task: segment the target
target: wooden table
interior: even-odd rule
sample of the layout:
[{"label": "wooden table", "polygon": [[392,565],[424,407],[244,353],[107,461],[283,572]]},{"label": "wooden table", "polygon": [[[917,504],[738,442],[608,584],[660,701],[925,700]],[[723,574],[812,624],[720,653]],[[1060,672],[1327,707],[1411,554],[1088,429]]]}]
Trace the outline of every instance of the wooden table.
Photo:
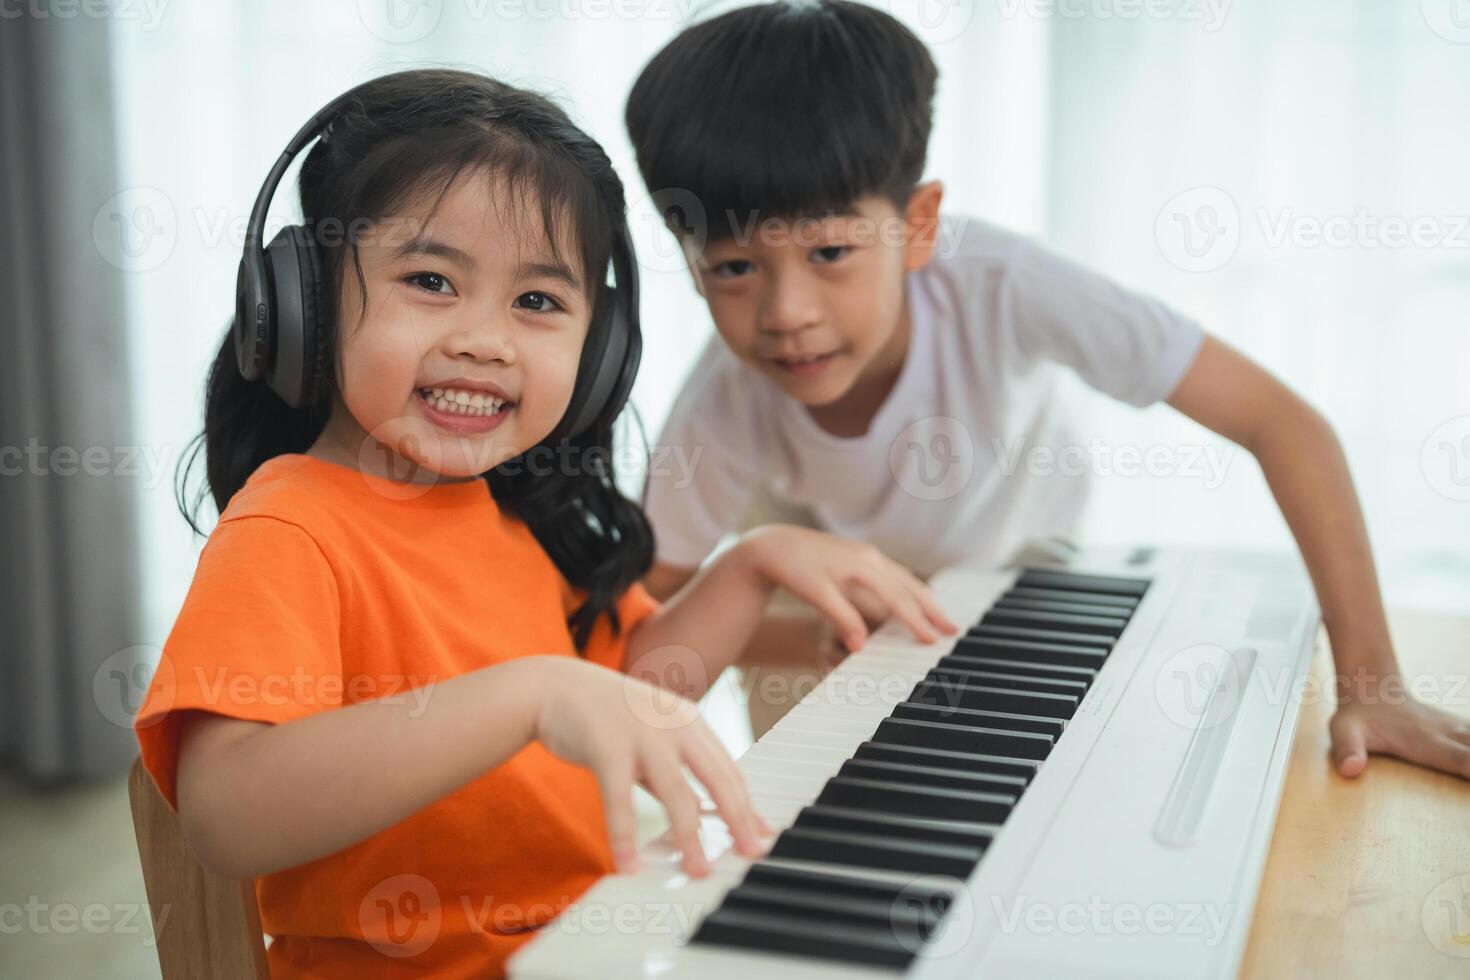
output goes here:
[{"label": "wooden table", "polygon": [[[1328,724],[1333,708],[1331,699],[1309,698],[1303,703],[1281,804],[1241,972],[1247,978],[1316,977],[1409,980],[1432,977],[1470,978],[1470,782],[1379,756],[1371,756],[1366,773],[1354,781],[1337,776],[1330,763]],[[1470,617],[1399,613],[1390,618],[1395,645],[1406,673],[1430,676],[1439,687],[1439,706],[1470,719]],[[1324,685],[1330,676],[1331,660],[1324,640],[1312,665],[1315,682]]]}]

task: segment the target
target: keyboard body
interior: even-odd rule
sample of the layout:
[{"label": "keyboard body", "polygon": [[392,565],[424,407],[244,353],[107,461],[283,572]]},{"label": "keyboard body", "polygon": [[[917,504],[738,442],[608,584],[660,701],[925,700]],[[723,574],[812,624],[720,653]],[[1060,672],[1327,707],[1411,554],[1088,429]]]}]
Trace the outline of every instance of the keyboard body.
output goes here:
[{"label": "keyboard body", "polygon": [[939,980],[964,977],[1230,978],[1238,970],[1275,817],[1303,685],[1320,622],[1309,581],[1295,557],[1248,552],[1085,550],[1061,569],[949,568],[930,581],[948,613],[971,633],[924,646],[886,625],[739,759],[757,808],[779,832],[770,855],[753,862],[734,854],[719,817],[708,811],[701,829],[715,872],[701,881],[685,877],[667,835],[647,845],[639,873],[603,878],[510,961],[511,976],[523,980],[578,977],[821,978],[867,975]]}]

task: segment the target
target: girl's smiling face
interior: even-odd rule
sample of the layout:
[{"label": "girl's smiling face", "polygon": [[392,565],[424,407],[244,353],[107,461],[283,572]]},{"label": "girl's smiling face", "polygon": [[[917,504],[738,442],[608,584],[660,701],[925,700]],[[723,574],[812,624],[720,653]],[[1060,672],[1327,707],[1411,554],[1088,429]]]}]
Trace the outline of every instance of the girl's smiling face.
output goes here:
[{"label": "girl's smiling face", "polygon": [[459,176],[436,202],[431,196],[380,222],[358,239],[365,298],[350,262],[344,264],[340,297],[338,369],[339,393],[329,422],[310,453],[377,475],[404,477],[405,463],[412,479],[470,479],[535,446],[551,433],[568,407],[592,313],[592,300],[573,235],[562,221],[554,247],[546,232],[539,203],[531,193],[511,192],[505,182],[481,170]]}]

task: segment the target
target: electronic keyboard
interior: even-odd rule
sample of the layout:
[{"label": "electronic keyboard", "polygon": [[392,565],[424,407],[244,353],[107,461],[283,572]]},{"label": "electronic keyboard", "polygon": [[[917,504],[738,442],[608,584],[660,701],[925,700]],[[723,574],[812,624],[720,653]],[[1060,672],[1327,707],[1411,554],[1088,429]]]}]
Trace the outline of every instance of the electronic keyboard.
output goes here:
[{"label": "electronic keyboard", "polygon": [[893,623],[876,632],[739,759],[757,809],[778,832],[767,855],[753,861],[739,856],[707,799],[701,832],[714,872],[703,880],[686,877],[667,833],[644,848],[639,872],[603,878],[511,959],[510,975],[521,980],[560,978],[818,978],[901,975],[922,980],[967,977],[1232,977],[1239,969],[1320,617],[1309,581],[1296,558],[1248,552],[1082,551],[1062,568],[945,569],[930,580],[941,604],[966,634],[920,646]]}]

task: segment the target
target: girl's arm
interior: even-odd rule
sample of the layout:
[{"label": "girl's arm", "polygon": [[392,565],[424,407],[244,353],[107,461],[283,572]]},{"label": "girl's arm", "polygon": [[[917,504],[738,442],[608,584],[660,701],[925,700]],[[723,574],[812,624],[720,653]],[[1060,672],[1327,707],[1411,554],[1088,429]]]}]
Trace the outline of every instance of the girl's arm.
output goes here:
[{"label": "girl's arm", "polygon": [[1270,374],[1217,339],[1210,336],[1169,401],[1173,407],[1254,454],[1300,550],[1315,587],[1339,678],[1339,706],[1331,724],[1334,762],[1342,776],[1358,776],[1367,764],[1367,752],[1382,752],[1470,779],[1470,728],[1452,716],[1407,697],[1384,694],[1403,681],[1390,637],[1365,524],[1342,449],[1327,420]]},{"label": "girl's arm", "polygon": [[[325,711],[275,726],[196,711],[183,720],[178,769],[178,807],[186,839],[202,864],[229,877],[253,877],[311,861],[351,845],[403,819],[499,765],[535,739],[566,760],[590,769],[600,781],[615,858],[625,870],[636,860],[632,783],[640,780],[672,811],[685,806],[685,766],[707,786],[743,853],[759,854],[761,830],[735,766],[689,703],[613,671],[570,657],[532,656],[489,667],[417,690],[413,699],[397,696]],[[685,832],[685,868],[693,875],[708,871],[697,837]],[[639,720],[657,716],[679,718],[677,725],[662,729]]]},{"label": "girl's arm", "polygon": [[628,638],[627,672],[692,699],[701,696],[726,668],[736,661],[763,620],[772,591],[780,585],[808,602],[833,623],[848,650],[859,650],[868,636],[865,616],[880,621],[891,616],[900,619],[922,643],[934,642],[940,633],[957,633],[926,584],[872,546],[801,527],[768,524],[744,534],[737,544],[707,564],[654,615],[640,623]]}]

